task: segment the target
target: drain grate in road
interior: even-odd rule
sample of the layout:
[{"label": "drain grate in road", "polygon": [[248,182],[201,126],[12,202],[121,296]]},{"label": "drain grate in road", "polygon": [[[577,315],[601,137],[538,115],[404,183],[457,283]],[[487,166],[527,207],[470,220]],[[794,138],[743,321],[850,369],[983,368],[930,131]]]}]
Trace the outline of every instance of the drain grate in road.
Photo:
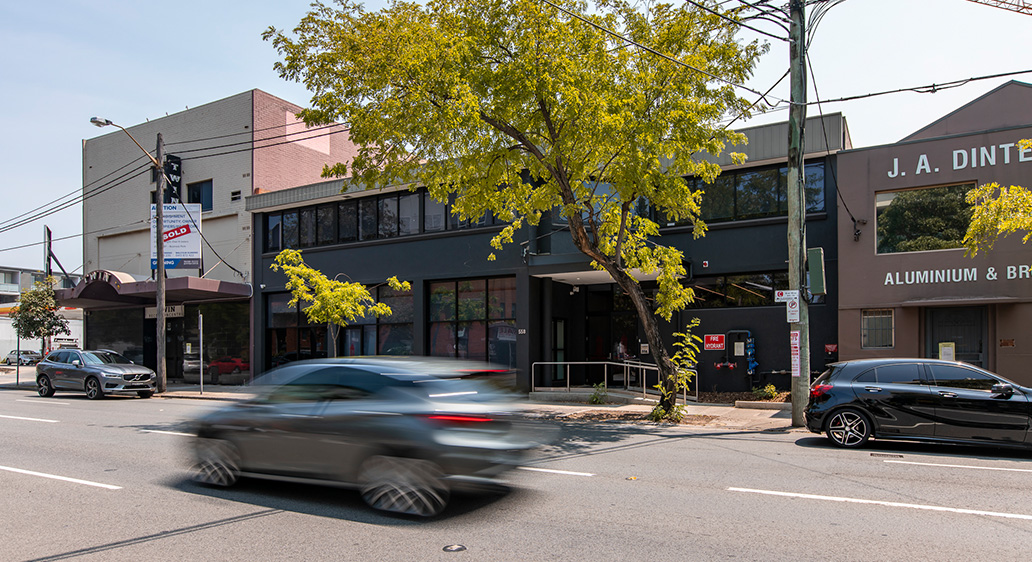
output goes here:
[{"label": "drain grate in road", "polygon": [[872,458],[873,457],[884,458],[904,458],[904,456],[900,454],[875,453],[871,453]]}]

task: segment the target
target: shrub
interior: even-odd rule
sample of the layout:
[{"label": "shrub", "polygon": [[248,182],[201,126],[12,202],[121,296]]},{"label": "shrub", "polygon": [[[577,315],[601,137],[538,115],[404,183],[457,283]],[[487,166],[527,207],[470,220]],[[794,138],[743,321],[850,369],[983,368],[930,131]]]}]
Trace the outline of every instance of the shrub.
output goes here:
[{"label": "shrub", "polygon": [[755,387],[751,390],[757,400],[773,400],[778,397],[779,393],[773,384],[768,384],[763,387]]},{"label": "shrub", "polygon": [[594,391],[589,400],[589,404],[605,404],[607,399],[607,390],[604,383],[601,382],[593,385]]}]

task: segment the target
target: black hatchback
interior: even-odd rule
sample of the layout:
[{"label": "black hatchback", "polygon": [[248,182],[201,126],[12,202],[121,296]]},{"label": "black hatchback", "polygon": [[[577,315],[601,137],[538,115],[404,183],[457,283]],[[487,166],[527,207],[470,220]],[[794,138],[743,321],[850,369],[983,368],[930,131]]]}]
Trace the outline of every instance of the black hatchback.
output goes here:
[{"label": "black hatchback", "polygon": [[805,413],[807,428],[814,433],[824,433],[837,446],[850,448],[861,447],[871,438],[937,441],[979,445],[1031,446],[1029,433],[1031,412],[1029,398],[1032,391],[985,370],[963,363],[930,359],[900,358],[856,360],[832,364],[811,386],[809,400]]}]

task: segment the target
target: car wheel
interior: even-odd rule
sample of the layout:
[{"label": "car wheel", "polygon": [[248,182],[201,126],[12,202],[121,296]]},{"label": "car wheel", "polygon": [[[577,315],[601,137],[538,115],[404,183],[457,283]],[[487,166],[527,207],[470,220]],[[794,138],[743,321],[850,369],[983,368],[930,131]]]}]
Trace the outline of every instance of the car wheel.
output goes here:
[{"label": "car wheel", "polygon": [[86,380],[85,389],[87,398],[91,400],[97,400],[103,398],[104,395],[99,382],[96,378],[91,377]]},{"label": "car wheel", "polygon": [[154,391],[150,390],[142,390],[137,392],[138,396],[145,399],[150,398],[154,395]]},{"label": "car wheel", "polygon": [[234,445],[227,441],[218,439],[199,439],[196,445],[196,452],[198,461],[194,471],[193,477],[195,481],[208,485],[223,487],[231,486],[237,482],[240,473],[239,464],[239,456]]},{"label": "car wheel", "polygon": [[39,396],[44,397],[50,397],[55,394],[55,390],[51,383],[50,379],[45,375],[41,375],[37,380],[37,391]]},{"label": "car wheel", "polygon": [[438,514],[446,506],[449,496],[449,490],[443,479],[441,471],[436,464],[424,460],[384,456],[372,456],[364,462],[359,472],[359,486],[363,500],[372,508],[390,512],[428,517]]},{"label": "car wheel", "polygon": [[826,427],[827,437],[837,446],[845,448],[857,448],[865,445],[872,433],[872,427],[868,417],[857,409],[847,408],[837,411],[829,420]]},{"label": "car wheel", "polygon": [[209,367],[209,375],[211,384],[218,384],[220,371],[217,367]]}]

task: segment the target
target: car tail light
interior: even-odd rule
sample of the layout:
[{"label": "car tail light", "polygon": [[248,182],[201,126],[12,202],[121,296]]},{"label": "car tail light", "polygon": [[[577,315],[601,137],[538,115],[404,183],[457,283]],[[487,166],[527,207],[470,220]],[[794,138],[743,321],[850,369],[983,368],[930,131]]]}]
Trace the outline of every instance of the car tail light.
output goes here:
[{"label": "car tail light", "polygon": [[437,422],[448,424],[460,424],[464,425],[471,424],[476,424],[494,421],[493,418],[481,416],[465,415],[454,415],[436,414],[428,416],[428,419]]},{"label": "car tail light", "polygon": [[834,386],[830,384],[817,384],[810,388],[810,396],[813,398],[818,398],[828,393]]}]

